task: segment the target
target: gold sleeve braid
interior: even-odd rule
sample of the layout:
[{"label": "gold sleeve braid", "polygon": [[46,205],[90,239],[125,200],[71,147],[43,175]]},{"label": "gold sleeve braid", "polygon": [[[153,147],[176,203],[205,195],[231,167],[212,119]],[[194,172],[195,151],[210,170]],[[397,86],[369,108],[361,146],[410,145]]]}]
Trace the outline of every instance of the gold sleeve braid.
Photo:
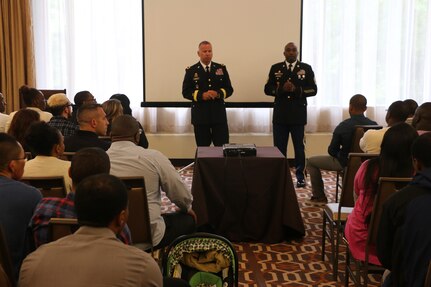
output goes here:
[{"label": "gold sleeve braid", "polygon": [[226,99],[226,93],[225,89],[222,88],[220,89],[223,93],[223,99]]}]

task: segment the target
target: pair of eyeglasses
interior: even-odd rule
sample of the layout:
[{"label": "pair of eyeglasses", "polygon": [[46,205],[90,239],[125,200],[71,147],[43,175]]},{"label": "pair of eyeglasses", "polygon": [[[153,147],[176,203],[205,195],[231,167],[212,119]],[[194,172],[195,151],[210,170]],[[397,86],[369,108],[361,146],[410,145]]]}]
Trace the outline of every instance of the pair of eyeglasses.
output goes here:
[{"label": "pair of eyeglasses", "polygon": [[11,160],[22,160],[27,161],[27,157],[25,154],[23,158],[19,158],[13,159]]}]

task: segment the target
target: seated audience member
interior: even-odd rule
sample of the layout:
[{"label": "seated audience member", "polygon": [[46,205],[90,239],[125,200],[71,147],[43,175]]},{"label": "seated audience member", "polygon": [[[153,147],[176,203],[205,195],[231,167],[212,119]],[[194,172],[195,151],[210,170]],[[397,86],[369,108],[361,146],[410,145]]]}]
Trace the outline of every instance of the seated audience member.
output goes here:
[{"label": "seated audience member", "polygon": [[367,108],[367,100],[363,95],[357,94],[350,99],[349,110],[350,118],[343,121],[335,128],[328,150],[329,155],[323,155],[310,157],[307,161],[306,168],[310,176],[312,188],[312,196],[309,202],[318,204],[328,202],[324,192],[324,187],[321,173],[321,169],[333,171],[339,171],[343,170],[347,163],[348,155],[350,151],[356,124],[357,125],[376,125],[376,122],[373,121],[364,116],[364,114]]},{"label": "seated audience member", "polygon": [[23,177],[36,177],[63,176],[66,190],[69,193],[71,189],[72,182],[69,175],[70,162],[57,158],[61,157],[64,151],[64,140],[60,131],[44,122],[38,122],[32,124],[29,128],[25,137],[25,141],[28,145],[32,153],[35,157],[28,161],[24,169]]},{"label": "seated audience member", "polygon": [[106,151],[110,147],[110,142],[100,139],[99,140],[99,136],[105,136],[106,134],[108,123],[105,112],[100,104],[87,104],[82,106],[78,111],[77,115],[79,124],[79,128],[73,136],[65,137],[65,151],[70,152],[75,152],[85,147],[99,147]]},{"label": "seated audience member", "polygon": [[9,117],[6,113],[5,115],[6,109],[6,103],[5,98],[1,92],[0,95],[0,132],[6,132],[5,127]]},{"label": "seated audience member", "polygon": [[[128,176],[144,176],[150,212],[150,218],[152,229],[153,242],[156,248],[166,246],[179,236],[185,234],[193,233],[195,230],[196,215],[192,209],[192,196],[190,191],[182,180],[180,176],[171,163],[168,158],[158,151],[143,148],[137,145],[139,138],[140,131],[138,122],[131,115],[124,115],[119,117],[113,122],[111,134],[112,144],[110,148],[107,152],[111,162],[111,174],[121,177]],[[175,213],[161,215],[161,189],[165,192],[169,199],[179,207],[180,211]]]},{"label": "seated audience member", "polygon": [[359,143],[360,148],[366,153],[380,153],[380,146],[384,135],[389,128],[394,125],[400,123],[405,122],[407,118],[408,114],[407,106],[401,101],[394,101],[389,107],[387,111],[385,119],[388,126],[379,130],[371,129],[365,132]]},{"label": "seated audience member", "polygon": [[41,193],[35,188],[27,185],[19,181],[21,179],[26,161],[25,153],[20,144],[12,137],[4,133],[0,133],[0,223],[4,231],[8,247],[10,251],[15,274],[17,278],[22,261],[30,250],[28,248],[27,228],[36,206],[42,197]]},{"label": "seated audience member", "polygon": [[78,125],[77,114],[80,107],[85,104],[96,104],[97,102],[94,96],[88,91],[81,91],[75,94],[74,101],[75,105],[73,107],[72,117],[72,121],[77,125]]},{"label": "seated audience member", "polygon": [[[130,107],[130,101],[128,97],[126,95],[122,94],[115,94],[110,97],[110,99],[116,99],[120,101],[122,105],[123,109],[123,114],[132,116],[132,111]],[[138,145],[144,148],[148,148],[149,144],[144,130],[142,126],[138,120],[139,127],[142,131]]]},{"label": "seated audience member", "polygon": [[419,135],[426,133],[431,131],[431,102],[427,102],[420,105],[416,111],[416,112],[412,121],[412,125],[417,131]]},{"label": "seated audience member", "polygon": [[391,274],[386,279],[383,286],[424,286],[425,277],[428,265],[431,259],[431,152],[431,133],[427,133],[419,137],[412,145],[412,152],[413,162],[416,172],[412,182],[406,187],[391,196],[384,204],[377,239],[377,253],[380,261],[385,268],[391,270]]},{"label": "seated audience member", "polygon": [[122,115],[123,115],[123,109],[120,101],[115,99],[111,99],[106,101],[102,104],[102,106],[106,114],[106,117],[109,123],[107,130],[107,135],[110,135],[111,127],[113,121],[118,117]]},{"label": "seated audience member", "polygon": [[[36,247],[49,242],[51,236],[49,228],[49,220],[52,218],[76,218],[76,214],[74,205],[75,191],[77,185],[84,179],[92,175],[104,173],[109,175],[110,167],[110,163],[109,158],[105,151],[99,148],[84,148],[77,152],[72,159],[69,173],[72,180],[72,191],[64,198],[43,198],[41,202],[37,205],[36,209],[30,223],[34,235],[34,239]],[[119,239],[129,245],[131,241],[130,232],[127,226],[126,226],[123,232],[120,232]]]},{"label": "seated audience member", "polygon": [[[44,96],[42,92],[34,88],[25,85],[20,87],[19,92],[20,96],[22,99],[26,107],[26,109],[30,109],[35,111],[39,113],[41,121],[49,122],[52,116],[51,113],[45,111],[46,107],[46,102]],[[15,114],[16,114],[16,110],[9,115],[9,120],[7,121],[5,130],[8,131]]]},{"label": "seated audience member", "polygon": [[69,136],[74,135],[78,127],[75,123],[71,121],[72,111],[71,104],[69,100],[66,95],[62,93],[58,93],[50,96],[47,102],[49,108],[53,115],[52,119],[47,123],[51,126],[57,128],[61,132],[63,136]]},{"label": "seated audience member", "polygon": [[[352,212],[348,217],[345,228],[345,235],[348,241],[351,252],[354,258],[361,260],[365,260],[365,249],[369,225],[375,197],[378,186],[378,179],[381,177],[411,177],[413,174],[413,168],[411,158],[410,149],[413,142],[418,136],[413,127],[403,122],[390,127],[385,134],[381,146],[381,151],[379,157],[368,160],[361,165],[356,174],[354,181],[354,191],[358,197]],[[374,245],[369,252],[369,263],[380,265]]]},{"label": "seated audience member", "polygon": [[411,99],[407,99],[403,101],[406,106],[408,111],[408,115],[406,120],[405,122],[411,125],[412,123],[413,118],[416,110],[418,106],[418,104],[415,100]]},{"label": "seated audience member", "polygon": [[40,247],[25,259],[22,266],[19,279],[19,287],[77,286],[163,286],[161,272],[155,260],[147,253],[137,248],[124,244],[116,239],[115,235],[119,233],[125,227],[128,217],[128,192],[122,181],[115,177],[107,174],[98,174],[86,178],[76,187],[75,206],[78,221],[81,227],[73,234],[44,245]]},{"label": "seated audience member", "polygon": [[7,133],[15,138],[22,146],[26,152],[31,151],[25,142],[25,135],[27,131],[31,124],[40,121],[40,114],[33,110],[29,109],[20,109],[15,115],[10,125],[9,129]]}]

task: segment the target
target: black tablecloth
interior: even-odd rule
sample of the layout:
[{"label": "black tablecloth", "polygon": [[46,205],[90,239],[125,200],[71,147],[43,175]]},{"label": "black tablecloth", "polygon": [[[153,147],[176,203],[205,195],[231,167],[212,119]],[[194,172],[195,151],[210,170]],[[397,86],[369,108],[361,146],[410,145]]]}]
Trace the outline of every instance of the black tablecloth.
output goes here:
[{"label": "black tablecloth", "polygon": [[222,147],[198,147],[196,155],[192,187],[193,198],[193,208],[198,218],[198,226],[204,226],[211,227],[216,233],[226,237],[232,241],[249,241],[271,243],[280,242],[291,236],[303,236],[305,231],[290,173],[287,159],[274,147],[258,147],[256,157],[223,157]]}]

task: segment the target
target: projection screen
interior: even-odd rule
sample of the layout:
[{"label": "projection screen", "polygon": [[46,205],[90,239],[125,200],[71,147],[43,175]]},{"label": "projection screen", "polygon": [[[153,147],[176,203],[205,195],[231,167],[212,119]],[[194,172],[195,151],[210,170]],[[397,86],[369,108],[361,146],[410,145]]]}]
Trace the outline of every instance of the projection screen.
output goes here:
[{"label": "projection screen", "polygon": [[226,100],[228,106],[268,106],[274,99],[265,95],[263,90],[271,65],[284,60],[283,51],[285,45],[289,42],[295,42],[300,50],[301,44],[301,38],[302,0],[145,0],[142,5],[143,16],[144,90],[143,106],[189,106],[189,101],[182,97],[181,91],[185,68],[198,62],[197,52],[199,43],[203,40],[209,40],[213,46],[213,61],[226,65],[234,88],[234,94]]}]

